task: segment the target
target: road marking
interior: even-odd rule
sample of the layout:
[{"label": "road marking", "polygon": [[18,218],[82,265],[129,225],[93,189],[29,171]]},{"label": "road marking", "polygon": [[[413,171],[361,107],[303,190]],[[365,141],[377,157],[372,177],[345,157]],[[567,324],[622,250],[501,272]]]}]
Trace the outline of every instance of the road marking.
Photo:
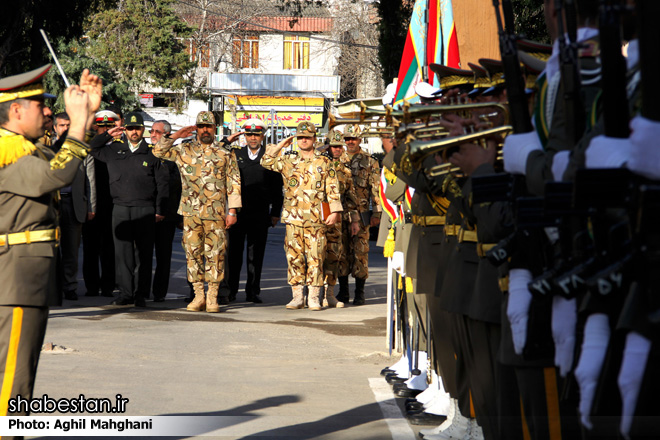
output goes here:
[{"label": "road marking", "polygon": [[369,378],[369,384],[380,407],[392,436],[392,440],[415,440],[416,437],[408,422],[405,418],[396,402],[390,386],[383,378]]}]

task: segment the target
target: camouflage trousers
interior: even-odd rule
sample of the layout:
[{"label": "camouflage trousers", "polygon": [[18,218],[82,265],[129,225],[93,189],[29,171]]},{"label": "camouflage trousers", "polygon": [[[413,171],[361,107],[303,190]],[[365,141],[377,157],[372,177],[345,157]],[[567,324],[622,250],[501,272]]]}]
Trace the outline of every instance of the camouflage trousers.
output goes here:
[{"label": "camouflage trousers", "polygon": [[183,216],[183,247],[186,254],[188,282],[208,282],[219,283],[224,279],[225,257],[227,242],[224,221],[205,220],[189,216]]},{"label": "camouflage trousers", "polygon": [[323,261],[325,256],[326,246],[326,230],[325,226],[319,226],[305,227],[288,224],[286,224],[286,235],[284,247],[288,265],[288,283],[293,286],[305,285],[310,286],[323,286],[324,277],[323,274]]},{"label": "camouflage trousers", "polygon": [[360,220],[360,230],[355,236],[351,236],[350,231],[350,223],[342,220],[342,229],[343,257],[340,261],[339,272],[339,276],[346,276],[351,275],[355,278],[362,278],[366,279],[368,275],[369,227],[364,225]]},{"label": "camouflage trousers", "polygon": [[323,266],[324,270],[324,284],[332,286],[336,285],[339,272],[339,268],[342,258],[344,258],[343,251],[341,222],[340,223],[327,227],[325,236],[327,241],[325,258]]}]

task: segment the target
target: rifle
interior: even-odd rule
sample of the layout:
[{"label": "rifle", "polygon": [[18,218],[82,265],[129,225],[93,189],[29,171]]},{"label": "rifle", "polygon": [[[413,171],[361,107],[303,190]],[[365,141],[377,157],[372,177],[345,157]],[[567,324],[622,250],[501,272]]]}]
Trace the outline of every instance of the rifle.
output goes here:
[{"label": "rifle", "polygon": [[660,42],[660,26],[658,26],[657,19],[660,13],[660,3],[656,0],[637,0],[637,10],[639,43],[640,49],[640,62],[642,95],[642,106],[641,110],[642,116],[654,121],[660,121],[660,108],[657,106],[660,101],[660,90],[655,83],[657,76],[658,69],[660,69],[660,59],[658,59],[658,42]]}]

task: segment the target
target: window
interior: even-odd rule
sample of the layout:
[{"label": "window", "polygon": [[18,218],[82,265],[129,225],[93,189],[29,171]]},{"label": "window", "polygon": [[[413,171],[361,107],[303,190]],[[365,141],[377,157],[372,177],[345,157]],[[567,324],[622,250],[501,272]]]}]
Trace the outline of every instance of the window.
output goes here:
[{"label": "window", "polygon": [[193,62],[197,62],[199,67],[208,68],[210,64],[210,47],[208,42],[197,43],[191,39],[188,44],[186,51],[189,55],[189,60]]},{"label": "window", "polygon": [[295,36],[288,36],[284,35],[284,62],[283,68],[287,70],[296,69],[309,69],[309,37]]},{"label": "window", "polygon": [[259,37],[256,35],[247,35],[243,36],[233,36],[232,61],[234,65],[239,68],[258,68],[259,52]]}]

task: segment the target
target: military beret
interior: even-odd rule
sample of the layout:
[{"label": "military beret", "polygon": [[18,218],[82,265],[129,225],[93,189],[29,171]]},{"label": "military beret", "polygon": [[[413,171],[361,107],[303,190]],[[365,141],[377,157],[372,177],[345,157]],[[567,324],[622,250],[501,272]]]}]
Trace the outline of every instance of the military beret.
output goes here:
[{"label": "military beret", "polygon": [[16,99],[41,97],[46,98],[55,98],[55,96],[46,93],[42,82],[43,77],[52,66],[48,64],[37,69],[21,74],[0,79],[0,102],[8,102]]},{"label": "military beret", "polygon": [[353,124],[351,125],[346,125],[344,131],[344,138],[361,138],[361,130],[359,126],[360,125]]},{"label": "military beret", "polygon": [[301,122],[297,127],[296,136],[312,137],[316,136],[317,130],[313,123],[306,121],[305,122]]},{"label": "military beret", "polygon": [[213,112],[209,111],[203,111],[199,113],[198,114],[196,120],[196,125],[216,125],[216,121]]},{"label": "military beret", "polygon": [[345,144],[343,138],[344,138],[343,134],[339,131],[333,129],[328,133],[327,138],[329,141],[329,145],[332,146],[344,146]]}]

